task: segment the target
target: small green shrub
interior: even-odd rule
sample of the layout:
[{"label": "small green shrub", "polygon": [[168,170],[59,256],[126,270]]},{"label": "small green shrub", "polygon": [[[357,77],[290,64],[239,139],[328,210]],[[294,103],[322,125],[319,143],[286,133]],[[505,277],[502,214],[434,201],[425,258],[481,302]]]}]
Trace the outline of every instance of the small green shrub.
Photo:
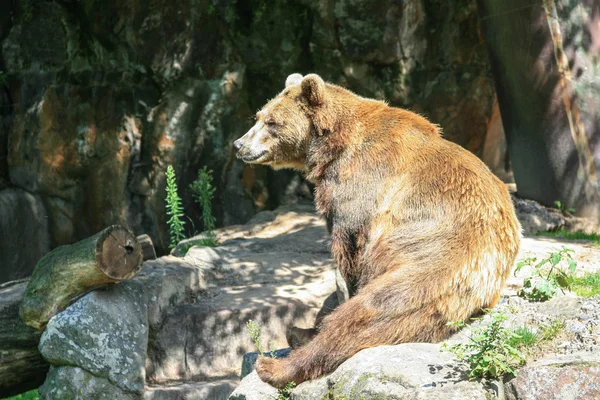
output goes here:
[{"label": "small green shrub", "polygon": [[544,325],[540,326],[540,341],[550,341],[557,337],[560,332],[564,329],[564,321],[560,319],[556,319],[549,324],[551,325]]},{"label": "small green shrub", "polygon": [[523,288],[519,290],[518,295],[523,297],[532,301],[545,301],[553,297],[559,290],[570,289],[573,282],[577,264],[570,255],[574,250],[563,247],[560,251],[551,253],[549,257],[545,258],[538,262],[536,258],[529,258],[519,261],[515,270],[515,274],[520,271],[523,267],[528,266],[532,267],[531,273],[524,278]]},{"label": "small green shrub", "polygon": [[524,325],[514,330],[514,335],[511,335],[509,341],[509,345],[517,349],[523,349],[528,348],[533,346],[539,342],[540,338],[536,332],[531,328]]},{"label": "small green shrub", "polygon": [[567,208],[565,204],[558,200],[557,199],[554,203],[558,210],[564,215],[568,215],[576,212],[576,209],[574,208]]},{"label": "small green shrub", "polygon": [[[507,314],[495,312],[491,316],[491,322],[487,326],[473,331],[467,343],[461,343],[448,347],[445,343],[442,348],[455,354],[459,360],[466,361],[469,367],[469,378],[473,379],[490,378],[497,378],[507,374],[515,374],[515,368],[525,362],[525,356],[517,346],[524,344],[520,335],[516,332],[502,325],[508,318]],[[460,327],[465,324],[453,322],[449,325]]]},{"label": "small green shrub", "polygon": [[217,245],[216,236],[214,232],[216,220],[212,214],[212,206],[211,202],[214,195],[215,189],[212,185],[212,171],[206,168],[206,166],[198,171],[198,177],[189,187],[192,191],[193,197],[196,203],[201,207],[204,227],[207,234],[207,238],[200,241],[202,245],[213,247]]},{"label": "small green shrub", "polygon": [[584,275],[583,277],[575,277],[571,285],[571,289],[579,296],[586,297],[591,297],[600,294],[600,271],[593,273]]},{"label": "small green shrub", "polygon": [[254,321],[253,320],[249,320],[246,324],[249,335],[253,341],[260,355],[264,357],[264,353],[261,341],[260,334],[261,327]]},{"label": "small green shrub", "polygon": [[7,82],[7,77],[3,70],[2,72],[0,69],[0,86],[5,85]]},{"label": "small green shrub", "polygon": [[185,239],[184,230],[184,222],[182,219],[184,216],[181,199],[178,194],[177,189],[176,178],[174,170],[172,166],[168,166],[166,173],[167,180],[166,193],[167,191],[166,204],[167,213],[170,217],[167,222],[169,226],[170,240],[169,248],[174,248],[180,240]]}]

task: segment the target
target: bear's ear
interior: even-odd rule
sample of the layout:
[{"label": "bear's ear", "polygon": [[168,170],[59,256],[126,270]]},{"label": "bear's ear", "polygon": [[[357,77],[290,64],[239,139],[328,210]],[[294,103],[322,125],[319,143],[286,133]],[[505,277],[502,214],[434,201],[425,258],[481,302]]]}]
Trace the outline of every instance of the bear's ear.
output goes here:
[{"label": "bear's ear", "polygon": [[321,77],[315,74],[309,74],[303,78],[301,85],[302,91],[303,96],[308,100],[309,104],[313,106],[317,106],[323,104],[325,97],[325,83]]},{"label": "bear's ear", "polygon": [[303,77],[302,75],[298,73],[294,73],[294,74],[289,75],[286,80],[285,85],[286,88],[290,86],[296,85],[301,83]]}]

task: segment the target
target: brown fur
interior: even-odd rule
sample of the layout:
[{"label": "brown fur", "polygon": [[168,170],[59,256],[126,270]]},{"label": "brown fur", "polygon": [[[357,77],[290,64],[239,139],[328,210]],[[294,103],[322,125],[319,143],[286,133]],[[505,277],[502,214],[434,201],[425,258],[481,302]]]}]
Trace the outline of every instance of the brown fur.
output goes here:
[{"label": "brown fur", "polygon": [[342,88],[324,83],[317,75],[308,75],[302,79],[295,75],[288,77],[289,86],[258,113],[256,126],[236,143],[239,157],[248,161],[278,167],[296,167],[304,170],[308,179],[316,184],[316,208],[325,217],[332,236],[332,251],[340,271],[357,294],[324,319],[317,335],[308,343],[293,351],[289,358],[280,360],[260,358],[256,368],[261,380],[281,388],[291,381],[298,383],[329,373],[361,349],[406,342],[438,342],[449,334],[448,321],[465,320],[484,307],[493,307],[498,301],[501,288],[509,274],[519,247],[520,230],[507,189],[477,157],[457,145],[442,139],[438,127],[412,112],[387,106],[384,102],[362,98]]}]

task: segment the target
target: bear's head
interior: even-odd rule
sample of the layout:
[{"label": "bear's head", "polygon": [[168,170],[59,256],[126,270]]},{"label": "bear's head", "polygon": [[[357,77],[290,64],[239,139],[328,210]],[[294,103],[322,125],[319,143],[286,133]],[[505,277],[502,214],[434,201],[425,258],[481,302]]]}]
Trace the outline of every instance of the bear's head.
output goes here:
[{"label": "bear's head", "polygon": [[305,169],[308,145],[313,131],[313,118],[315,111],[325,103],[326,84],[318,75],[312,74],[303,77],[299,74],[292,74],[286,79],[285,88],[281,93],[267,103],[256,115],[256,123],[244,136],[234,142],[234,147],[237,151],[237,157],[248,163],[268,165],[276,169],[287,168]]}]

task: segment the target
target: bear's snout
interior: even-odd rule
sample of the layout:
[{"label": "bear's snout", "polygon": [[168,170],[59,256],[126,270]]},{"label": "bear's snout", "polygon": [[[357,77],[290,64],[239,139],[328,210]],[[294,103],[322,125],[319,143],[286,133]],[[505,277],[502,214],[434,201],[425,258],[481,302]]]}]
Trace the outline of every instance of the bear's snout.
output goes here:
[{"label": "bear's snout", "polygon": [[234,141],[233,145],[236,151],[238,151],[242,148],[243,144],[242,138],[238,139],[239,140]]}]

